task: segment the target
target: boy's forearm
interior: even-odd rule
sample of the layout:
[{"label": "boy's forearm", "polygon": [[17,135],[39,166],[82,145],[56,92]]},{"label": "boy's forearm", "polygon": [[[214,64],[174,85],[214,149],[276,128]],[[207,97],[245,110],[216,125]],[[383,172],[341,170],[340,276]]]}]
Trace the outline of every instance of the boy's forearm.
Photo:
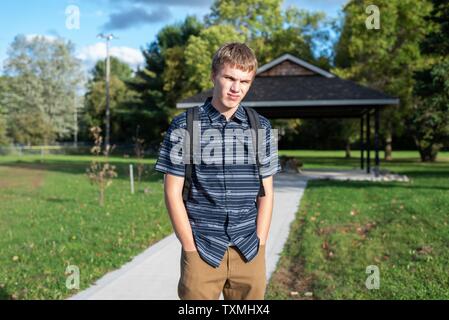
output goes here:
[{"label": "boy's forearm", "polygon": [[179,199],[174,199],[169,196],[166,196],[166,201],[167,207],[172,224],[174,230],[177,237],[185,249],[190,249],[194,247],[194,243],[193,236],[190,224],[188,218],[186,210],[182,202],[182,198],[180,202]]},{"label": "boy's forearm", "polygon": [[264,187],[265,191],[265,197],[258,197],[257,203],[258,203],[257,228],[257,234],[260,240],[260,242],[263,246],[265,244],[268,238],[269,230],[271,224],[274,193],[273,195],[272,176],[263,180]]},{"label": "boy's forearm", "polygon": [[195,250],[195,243],[193,237],[192,230],[190,224],[185,206],[182,197],[182,188],[180,192],[177,187],[171,184],[166,182],[165,187],[165,201],[166,205],[171,221],[174,230],[176,235],[184,249],[189,250]]}]

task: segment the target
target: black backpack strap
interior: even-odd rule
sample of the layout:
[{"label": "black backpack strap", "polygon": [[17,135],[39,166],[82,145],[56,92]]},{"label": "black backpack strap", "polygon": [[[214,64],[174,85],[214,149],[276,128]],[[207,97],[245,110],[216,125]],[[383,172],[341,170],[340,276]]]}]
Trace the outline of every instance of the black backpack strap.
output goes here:
[{"label": "black backpack strap", "polygon": [[262,177],[260,173],[260,168],[259,149],[258,151],[259,144],[258,135],[259,129],[262,129],[259,116],[257,112],[253,109],[249,107],[244,107],[248,116],[251,130],[253,144],[255,152],[256,162],[258,170],[259,176],[260,186],[259,190],[258,197],[262,197],[265,196],[265,192],[263,184]]},{"label": "black backpack strap", "polygon": [[[188,108],[186,117],[187,131],[189,139],[187,139],[187,135],[184,140],[185,177],[182,194],[184,202],[188,200],[190,196],[191,187],[192,183],[192,174],[194,157],[193,142],[194,138],[193,133],[193,129],[194,121],[199,121],[199,112],[198,107]],[[189,145],[186,143],[189,142]]]}]

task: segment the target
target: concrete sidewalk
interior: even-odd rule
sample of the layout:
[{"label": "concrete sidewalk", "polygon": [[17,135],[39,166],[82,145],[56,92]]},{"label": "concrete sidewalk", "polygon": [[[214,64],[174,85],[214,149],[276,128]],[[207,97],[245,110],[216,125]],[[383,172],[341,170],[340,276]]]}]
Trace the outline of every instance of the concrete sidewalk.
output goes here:
[{"label": "concrete sidewalk", "polygon": [[[178,299],[177,292],[177,285],[179,277],[181,245],[173,233],[152,246],[119,269],[109,273],[100,279],[91,287],[70,298],[76,300],[90,299],[95,300],[117,299],[122,300],[130,299],[161,300],[171,300]],[[281,252],[288,237],[290,224],[294,220],[300,201],[309,178],[296,174],[288,174],[280,173],[275,176],[274,181],[275,191],[272,223],[266,249],[267,277],[268,280],[275,269]]]}]

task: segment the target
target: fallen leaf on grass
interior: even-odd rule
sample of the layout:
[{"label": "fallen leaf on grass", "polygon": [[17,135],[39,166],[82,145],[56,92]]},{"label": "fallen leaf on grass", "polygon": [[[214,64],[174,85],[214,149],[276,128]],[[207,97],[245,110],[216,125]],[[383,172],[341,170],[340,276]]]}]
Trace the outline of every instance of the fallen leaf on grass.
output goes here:
[{"label": "fallen leaf on grass", "polygon": [[306,292],[305,291],[304,296],[308,297],[312,297],[313,295],[313,293],[311,292]]}]

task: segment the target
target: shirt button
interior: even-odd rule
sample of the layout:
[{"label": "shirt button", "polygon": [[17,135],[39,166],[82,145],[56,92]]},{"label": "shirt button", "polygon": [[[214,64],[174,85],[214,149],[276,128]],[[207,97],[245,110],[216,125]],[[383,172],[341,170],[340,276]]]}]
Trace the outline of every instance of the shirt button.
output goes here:
[{"label": "shirt button", "polygon": [[232,191],[228,190],[226,193],[229,195],[232,194]]}]

